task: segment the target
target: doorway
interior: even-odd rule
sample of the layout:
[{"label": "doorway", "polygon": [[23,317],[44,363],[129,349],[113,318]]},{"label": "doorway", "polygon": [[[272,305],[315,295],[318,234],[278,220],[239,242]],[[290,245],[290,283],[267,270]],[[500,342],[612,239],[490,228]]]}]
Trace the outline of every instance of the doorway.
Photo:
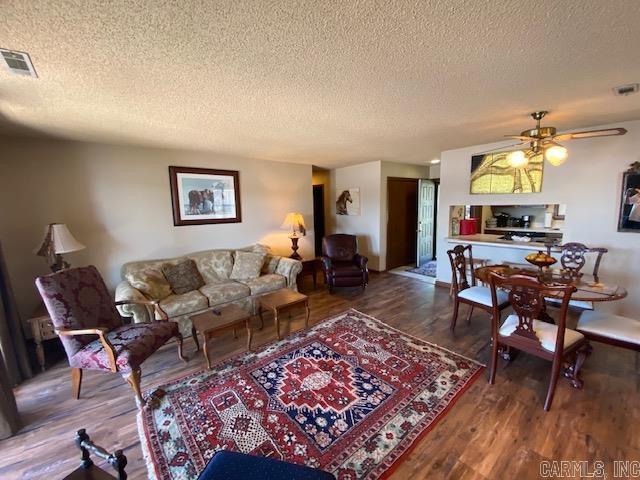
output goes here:
[{"label": "doorway", "polygon": [[418,196],[419,184],[418,179],[390,177],[387,180],[388,215],[387,226],[387,242],[386,269],[389,270],[402,266],[416,263],[417,257],[418,204]]},{"label": "doorway", "polygon": [[324,185],[320,184],[316,185],[313,185],[313,212],[314,216],[315,256],[318,257],[322,255],[322,240],[325,235],[325,216],[324,193]]}]

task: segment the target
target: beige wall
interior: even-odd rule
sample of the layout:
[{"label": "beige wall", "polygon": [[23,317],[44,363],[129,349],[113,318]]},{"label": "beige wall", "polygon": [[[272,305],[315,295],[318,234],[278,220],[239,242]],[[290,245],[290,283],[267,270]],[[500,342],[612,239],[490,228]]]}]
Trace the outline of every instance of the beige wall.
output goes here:
[{"label": "beige wall", "polygon": [[[386,266],[387,204],[387,177],[422,178],[429,178],[429,166],[377,161],[360,164],[331,170],[331,212],[329,216],[329,230],[333,233],[348,233],[358,235],[360,249],[363,254],[369,257],[369,267],[374,270],[384,270]],[[361,199],[361,216],[350,216],[336,215],[335,203],[338,193],[352,187],[359,187]]]},{"label": "beige wall", "polygon": [[[566,142],[570,157],[563,166],[554,167],[545,162],[542,192],[534,194],[506,195],[470,195],[469,190],[471,155],[505,144],[481,145],[443,152],[441,156],[440,195],[437,236],[438,263],[437,276],[440,281],[450,281],[451,274],[446,252],[451,246],[444,240],[448,233],[449,209],[450,205],[525,204],[538,204],[559,203],[567,205],[567,209],[563,240],[581,242],[591,246],[607,247],[610,251],[604,257],[600,272],[604,280],[617,283],[626,287],[629,293],[626,299],[598,306],[640,319],[640,233],[617,232],[617,226],[620,203],[622,174],[632,162],[640,160],[640,121],[617,123],[611,126],[627,128],[628,132],[625,136],[577,140]],[[474,257],[485,258],[494,261],[523,259],[523,251],[491,247],[474,247]]]},{"label": "beige wall", "polygon": [[[44,259],[33,254],[33,250],[41,239],[45,224],[52,222],[66,223],[78,240],[87,246],[85,250],[66,256],[73,265],[96,264],[112,289],[119,280],[119,267],[126,261],[178,255],[195,250],[223,247],[240,247],[259,242],[269,245],[278,253],[290,255],[290,240],[280,226],[287,211],[301,211],[309,227],[307,236],[300,241],[302,256],[313,255],[313,227],[311,166],[271,162],[217,155],[210,152],[115,146],[87,143],[45,141],[0,137],[2,156],[0,163],[0,234],[21,313],[26,319],[39,302],[33,281],[36,276],[49,272]],[[240,170],[242,223],[230,224],[173,227],[168,170],[169,165]]]},{"label": "beige wall", "polygon": [[[374,270],[379,270],[380,252],[380,201],[381,191],[380,186],[381,164],[380,160],[331,170],[331,212],[329,216],[329,232],[334,233],[346,233],[358,236],[359,247],[360,253],[369,258],[369,267]],[[344,215],[336,215],[336,208],[335,203],[339,192],[356,186],[360,189],[361,209],[361,215],[348,216]]]}]

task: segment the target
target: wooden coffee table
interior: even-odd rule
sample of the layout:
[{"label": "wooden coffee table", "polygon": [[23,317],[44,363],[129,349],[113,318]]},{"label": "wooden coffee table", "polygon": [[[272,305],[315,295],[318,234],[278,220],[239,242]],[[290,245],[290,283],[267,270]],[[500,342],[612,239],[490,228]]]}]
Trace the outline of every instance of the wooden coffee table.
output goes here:
[{"label": "wooden coffee table", "polygon": [[[192,323],[192,336],[196,346],[196,350],[200,350],[198,339],[198,334],[201,334],[203,338],[203,352],[206,359],[208,368],[212,368],[207,348],[207,342],[218,333],[232,329],[235,336],[237,327],[245,327],[247,331],[247,350],[251,349],[252,332],[250,322],[251,316],[249,312],[235,305],[229,305],[218,309],[213,309],[197,314],[190,316]],[[220,312],[218,315],[213,312]]]},{"label": "wooden coffee table", "polygon": [[308,328],[308,324],[310,313],[310,309],[308,303],[308,297],[305,295],[287,288],[283,288],[272,293],[262,296],[258,298],[258,308],[262,329],[263,323],[263,309],[272,311],[274,316],[277,338],[280,339],[279,318],[279,313],[292,307],[304,305],[306,309],[305,328]]}]

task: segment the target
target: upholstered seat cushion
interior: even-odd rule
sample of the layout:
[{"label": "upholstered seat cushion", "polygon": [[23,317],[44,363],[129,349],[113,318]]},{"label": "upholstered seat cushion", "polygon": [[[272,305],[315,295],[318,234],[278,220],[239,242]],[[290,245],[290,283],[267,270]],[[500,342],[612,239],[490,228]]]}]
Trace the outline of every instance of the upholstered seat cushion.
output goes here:
[{"label": "upholstered seat cushion", "polygon": [[208,299],[209,306],[213,306],[244,298],[251,294],[249,286],[233,281],[228,281],[223,283],[210,284],[200,288],[200,292]]},{"label": "upholstered seat cushion", "polygon": [[338,277],[362,277],[364,271],[352,261],[332,261],[331,265],[332,267],[332,272],[333,276]]},{"label": "upholstered seat cushion", "polygon": [[284,276],[276,274],[266,274],[254,279],[243,280],[240,282],[249,287],[252,295],[257,295],[277,290],[286,287],[286,280]]},{"label": "upholstered seat cushion", "polygon": [[169,317],[173,317],[194,312],[198,310],[205,309],[209,306],[209,303],[206,296],[199,291],[195,290],[190,292],[179,295],[172,294],[159,302],[160,307]]},{"label": "upholstered seat cushion", "polygon": [[598,311],[586,311],[581,313],[576,329],[586,333],[640,345],[640,320],[633,319]]},{"label": "upholstered seat cushion", "polygon": [[[469,288],[465,289],[458,293],[458,297],[483,305],[491,307],[492,305],[491,291],[489,287],[474,286]],[[508,293],[498,289],[497,294],[498,305],[500,306],[508,303]]]},{"label": "upholstered seat cushion", "polygon": [[[537,320],[533,320],[533,328],[537,337],[540,341],[543,348],[550,352],[555,352],[555,347],[558,328],[556,325]],[[503,336],[510,336],[515,330],[519,322],[518,316],[514,314],[508,316],[502,326],[500,327],[499,334]],[[584,335],[574,330],[565,328],[564,349],[566,349],[583,339]]]},{"label": "upholstered seat cushion", "polygon": [[[107,333],[106,337],[113,347],[117,355],[116,362],[119,372],[126,372],[138,367],[147,358],[171,338],[178,334],[178,324],[170,321],[157,321],[149,323],[143,323],[121,326]],[[109,358],[101,342],[96,335],[96,339],[82,348],[69,359],[70,366],[83,369],[110,370]]]}]

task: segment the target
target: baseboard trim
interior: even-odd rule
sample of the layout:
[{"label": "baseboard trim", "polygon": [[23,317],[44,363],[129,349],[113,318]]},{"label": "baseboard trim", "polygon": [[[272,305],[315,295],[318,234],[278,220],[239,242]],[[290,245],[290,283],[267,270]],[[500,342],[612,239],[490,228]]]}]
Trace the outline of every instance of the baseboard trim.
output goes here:
[{"label": "baseboard trim", "polygon": [[435,284],[437,287],[441,287],[445,288],[450,289],[451,285],[451,283],[438,280],[436,280]]}]

